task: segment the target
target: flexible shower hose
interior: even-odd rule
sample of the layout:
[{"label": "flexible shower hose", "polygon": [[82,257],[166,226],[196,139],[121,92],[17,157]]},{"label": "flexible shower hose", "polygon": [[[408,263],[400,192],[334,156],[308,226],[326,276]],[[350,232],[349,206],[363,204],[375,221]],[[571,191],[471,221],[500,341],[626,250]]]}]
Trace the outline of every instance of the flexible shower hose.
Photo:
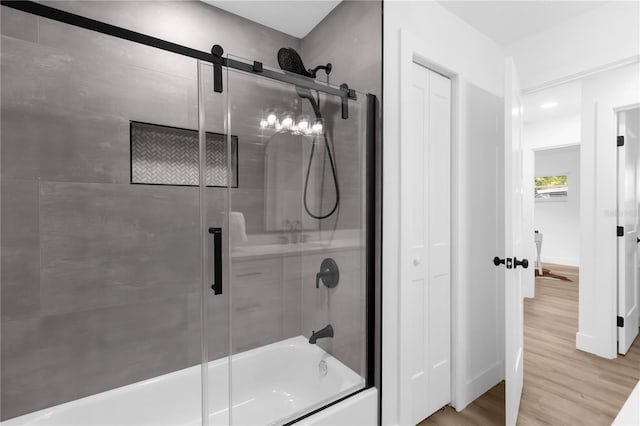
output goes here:
[{"label": "flexible shower hose", "polygon": [[313,141],[306,174],[303,197],[304,207],[307,213],[314,219],[326,219],[335,213],[338,208],[340,200],[340,193],[336,168],[333,156],[326,132],[323,128],[323,138],[327,150],[334,182],[336,197],[334,206],[329,213],[322,215],[321,213],[317,215],[311,212],[308,206],[307,199],[309,178],[317,141],[317,135],[313,137]]}]

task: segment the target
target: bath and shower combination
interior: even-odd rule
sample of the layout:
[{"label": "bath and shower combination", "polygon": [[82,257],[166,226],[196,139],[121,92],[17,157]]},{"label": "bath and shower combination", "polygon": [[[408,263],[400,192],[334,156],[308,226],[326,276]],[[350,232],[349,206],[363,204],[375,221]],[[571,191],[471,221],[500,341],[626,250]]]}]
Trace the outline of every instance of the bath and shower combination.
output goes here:
[{"label": "bath and shower combination", "polygon": [[[339,67],[334,62],[306,68],[299,54],[279,35],[266,43],[281,69],[270,68],[257,61],[231,58],[217,44],[207,53],[73,13],[91,9],[71,1],[62,9],[38,2],[2,2],[4,21],[39,25],[37,41],[5,34],[18,25],[3,25],[2,46],[3,163],[22,167],[3,167],[3,188],[11,202],[3,204],[3,229],[22,231],[28,239],[2,232],[1,250],[21,254],[2,268],[12,286],[37,295],[37,303],[25,302],[27,293],[3,292],[3,343],[2,422],[8,426],[39,425],[239,425],[286,424],[320,415],[325,408],[374,387],[374,347],[375,189],[375,96],[319,80]],[[290,136],[277,153],[267,152],[262,130],[257,125],[261,105],[294,106],[315,127],[298,139]],[[294,232],[313,229],[312,240],[292,238],[296,244],[278,243],[283,219],[290,219]],[[265,35],[264,27],[247,24],[236,44]],[[175,10],[195,14],[210,6],[189,1]],[[241,225],[244,240],[231,238],[233,217]],[[284,206],[289,209],[270,226],[267,215]],[[141,2],[139,11],[157,12],[155,2]],[[271,158],[278,177],[267,184]],[[125,1],[113,16],[132,12]]]}]

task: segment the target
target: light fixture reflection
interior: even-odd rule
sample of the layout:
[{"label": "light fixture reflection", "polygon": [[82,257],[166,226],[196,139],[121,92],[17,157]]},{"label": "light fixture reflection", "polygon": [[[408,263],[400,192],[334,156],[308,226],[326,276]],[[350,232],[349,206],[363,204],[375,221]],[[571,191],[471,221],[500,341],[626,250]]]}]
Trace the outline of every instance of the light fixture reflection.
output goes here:
[{"label": "light fixture reflection", "polygon": [[321,120],[317,119],[313,123],[308,115],[299,115],[295,121],[293,115],[290,111],[285,113],[278,118],[274,110],[268,110],[267,119],[263,118],[258,122],[261,129],[273,129],[278,132],[284,130],[299,135],[310,135],[314,133],[319,134],[323,133],[323,124]]},{"label": "light fixture reflection", "polygon": [[541,108],[546,109],[553,108],[559,105],[560,104],[556,101],[548,101],[550,102],[546,102],[540,105]]},{"label": "light fixture reflection", "polygon": [[289,115],[287,115],[283,118],[282,123],[282,127],[286,129],[290,129],[292,127],[293,123],[293,118]]},{"label": "light fixture reflection", "polygon": [[309,120],[306,116],[302,116],[298,118],[298,121],[297,126],[299,130],[305,132],[309,127]]}]

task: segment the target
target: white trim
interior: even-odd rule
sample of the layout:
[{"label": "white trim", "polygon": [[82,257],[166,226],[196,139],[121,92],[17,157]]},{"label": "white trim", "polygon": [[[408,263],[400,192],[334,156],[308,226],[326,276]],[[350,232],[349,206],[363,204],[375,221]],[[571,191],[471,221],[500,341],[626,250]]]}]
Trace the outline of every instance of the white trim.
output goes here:
[{"label": "white trim", "polygon": [[581,145],[582,144],[578,141],[579,142],[573,142],[555,145],[549,146],[536,147],[532,148],[527,148],[534,152],[534,153],[537,152],[550,150],[562,148],[567,148]]},{"label": "white trim", "polygon": [[487,389],[492,388],[497,383],[503,380],[505,375],[504,370],[505,366],[504,361],[496,364],[491,367],[486,369],[480,374],[465,383],[466,399],[472,401],[478,398],[487,391]]},{"label": "white trim", "polygon": [[601,72],[613,70],[622,67],[640,62],[640,55],[636,55],[626,58],[573,74],[543,83],[529,88],[523,89],[522,94],[526,95],[578,80]]},{"label": "white trim", "polygon": [[[596,354],[598,350],[598,346],[596,341],[594,337],[577,331],[576,336],[576,349],[591,353]],[[611,359],[616,358],[615,357],[606,357]]]},{"label": "white trim", "polygon": [[640,103],[632,103],[632,104],[616,107],[613,109],[615,113],[617,113],[627,111],[638,108],[640,108]]}]

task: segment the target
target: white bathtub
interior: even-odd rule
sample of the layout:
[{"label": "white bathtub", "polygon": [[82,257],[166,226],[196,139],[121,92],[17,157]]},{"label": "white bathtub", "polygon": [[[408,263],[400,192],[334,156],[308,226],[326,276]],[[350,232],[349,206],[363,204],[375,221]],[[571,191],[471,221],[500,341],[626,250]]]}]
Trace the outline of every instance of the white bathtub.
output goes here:
[{"label": "white bathtub", "polygon": [[[210,362],[208,368],[209,424],[219,426],[232,424],[241,426],[279,424],[295,419],[301,414],[323,406],[329,401],[348,394],[363,387],[363,378],[315,345],[310,345],[302,335],[235,355],[231,358],[232,401],[231,420],[229,416],[229,360],[226,358]],[[188,426],[201,424],[201,368],[199,365],[38,411],[2,422],[2,426],[28,425],[33,426],[115,426],[144,425]],[[325,376],[321,373],[320,362],[325,361],[327,367]]]}]

